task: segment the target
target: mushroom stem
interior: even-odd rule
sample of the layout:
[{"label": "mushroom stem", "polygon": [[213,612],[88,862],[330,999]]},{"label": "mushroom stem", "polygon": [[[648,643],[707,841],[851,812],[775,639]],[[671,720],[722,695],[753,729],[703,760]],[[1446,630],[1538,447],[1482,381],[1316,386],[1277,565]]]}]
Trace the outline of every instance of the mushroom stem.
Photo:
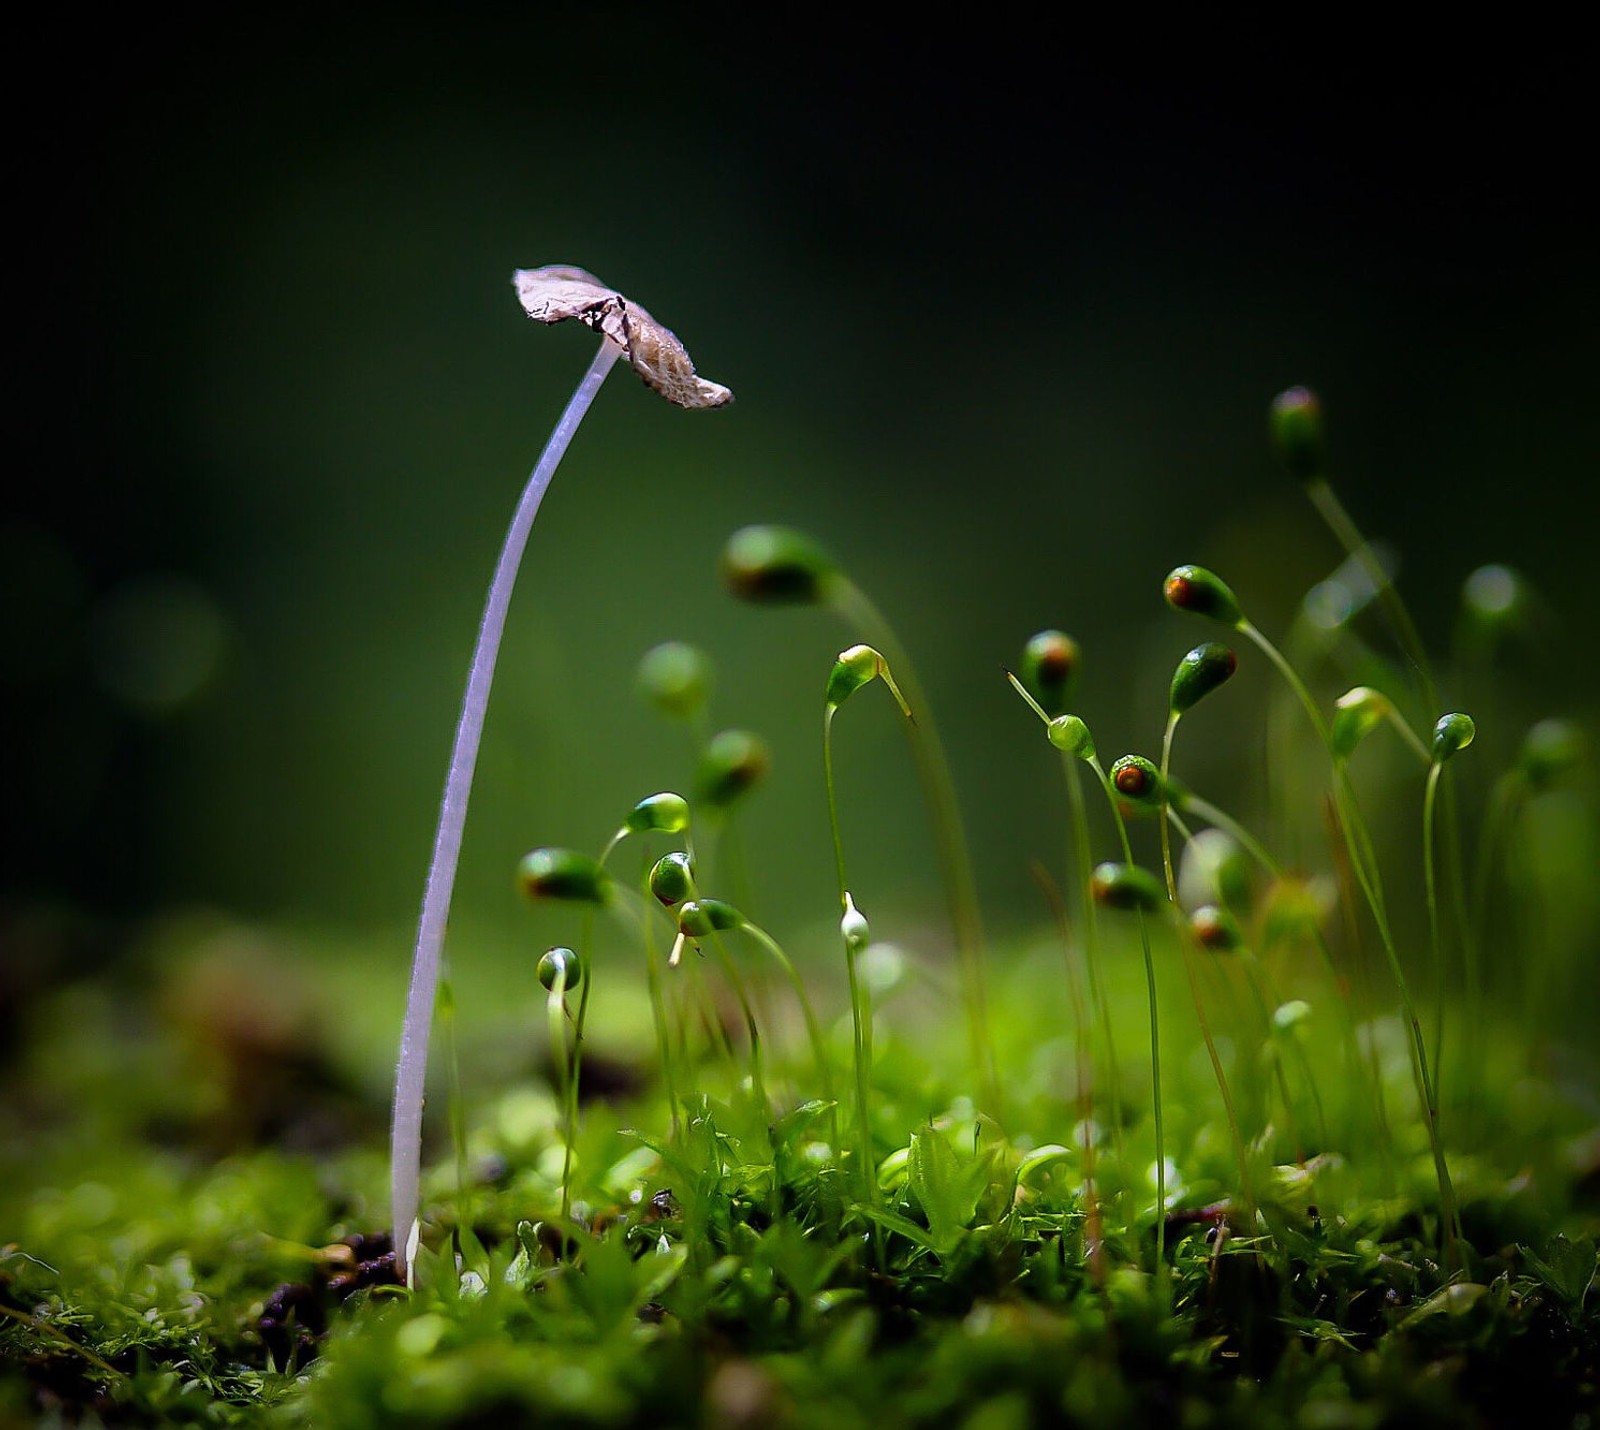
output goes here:
[{"label": "mushroom stem", "polygon": [[391,1209],[397,1270],[410,1282],[413,1231],[418,1220],[422,1122],[427,1056],[445,932],[472,783],[498,652],[518,569],[538,508],[573,436],[610,369],[624,350],[613,341],[602,337],[598,351],[555,426],[522,493],[497,562],[484,607],[450,759],[419,922],[397,1068],[391,1135]]}]

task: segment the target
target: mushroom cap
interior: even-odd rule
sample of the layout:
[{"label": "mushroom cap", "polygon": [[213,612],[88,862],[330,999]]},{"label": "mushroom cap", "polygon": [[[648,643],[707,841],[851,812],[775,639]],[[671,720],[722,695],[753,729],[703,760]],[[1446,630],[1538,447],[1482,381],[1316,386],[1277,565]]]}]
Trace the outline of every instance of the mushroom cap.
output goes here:
[{"label": "mushroom cap", "polygon": [[679,339],[644,309],[581,268],[558,264],[513,272],[513,282],[528,317],[546,324],[575,319],[617,344],[646,384],[669,401],[683,408],[711,408],[726,405],[734,398],[730,389],[697,376],[693,362]]}]

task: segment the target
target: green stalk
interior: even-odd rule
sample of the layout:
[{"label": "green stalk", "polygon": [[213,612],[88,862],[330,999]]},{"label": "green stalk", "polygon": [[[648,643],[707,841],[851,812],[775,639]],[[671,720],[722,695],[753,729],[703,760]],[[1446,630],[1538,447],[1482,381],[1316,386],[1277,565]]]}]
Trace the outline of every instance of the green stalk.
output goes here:
[{"label": "green stalk", "polygon": [[[1348,850],[1351,866],[1374,919],[1401,1001],[1411,1036],[1413,1071],[1428,1134],[1439,1189],[1446,1253],[1453,1263],[1457,1257],[1458,1222],[1454,1192],[1440,1138],[1436,1090],[1415,1006],[1392,936],[1370,835],[1359,810],[1344,762],[1334,758],[1334,796],[1340,829]],[[1248,620],[1241,618],[1237,628],[1263,651],[1297,695],[1322,740],[1333,755],[1328,726],[1309,691],[1275,646]],[[1367,556],[1378,574],[1369,574],[1376,584],[1388,582],[1369,551]]]},{"label": "green stalk", "polygon": [[1063,754],[1064,770],[1068,787],[1078,874],[1076,881],[1082,914],[1081,920],[1085,965],[1090,996],[1101,1028],[1101,1035],[1106,1049],[1108,1092],[1112,1112],[1111,1131],[1118,1161],[1125,1171],[1127,1166],[1122,1127],[1122,1102],[1120,1068],[1115,1042],[1109,1000],[1100,964],[1099,932],[1095,910],[1088,892],[1091,869],[1086,803],[1075,766],[1079,762],[1072,756]]},{"label": "green stalk", "polygon": [[[1247,1155],[1230,1086],[1218,1052],[1205,1009],[1194,967],[1187,928],[1180,928],[1178,932],[1180,951],[1199,1025],[1223,1103],[1240,1171],[1241,1187],[1252,1221],[1256,1203]],[[1163,868],[1169,905],[1176,921],[1180,913],[1171,851],[1170,828],[1169,776],[1171,748],[1181,712],[1170,710],[1163,737],[1160,773],[1160,838]]]},{"label": "green stalk", "polygon": [[1305,488],[1308,498],[1351,558],[1357,561],[1377,595],[1403,650],[1418,676],[1427,708],[1433,710],[1441,708],[1429,661],[1417,630],[1408,610],[1388,574],[1324,477],[1315,474],[1306,480]]},{"label": "green stalk", "polygon": [[[1245,827],[1221,808],[1186,790],[1177,791],[1180,810],[1195,815],[1230,835],[1271,878],[1278,880],[1284,877],[1282,865]],[[1341,978],[1320,925],[1313,921],[1311,928],[1312,941],[1331,983],[1331,990],[1341,1011],[1341,1031],[1348,1075],[1366,1080],[1366,1070],[1362,1065],[1351,1002],[1341,986]],[[1326,1116],[1321,1096],[1309,1058],[1302,1046],[1300,1050],[1303,1070],[1316,1108],[1321,1135],[1325,1144],[1328,1137]],[[1245,950],[1247,967],[1257,969],[1269,996],[1277,1003],[1282,1002],[1280,993],[1273,985],[1265,965],[1253,950]],[[1385,1137],[1388,1131],[1379,1118]]]},{"label": "green stalk", "polygon": [[761,945],[776,962],[792,986],[802,1013],[825,1100],[833,1101],[832,1079],[827,1051],[816,1015],[803,981],[791,961],[774,938],[758,925],[747,920],[743,926],[746,932]]},{"label": "green stalk", "polygon": [[[1349,849],[1353,871],[1376,921],[1381,942],[1400,996],[1410,1036],[1413,1072],[1429,1138],[1440,1195],[1447,1263],[1454,1265],[1458,1259],[1459,1224],[1453,1188],[1440,1137],[1437,1094],[1429,1066],[1420,1020],[1401,964],[1381,897],[1352,844]],[[1348,820],[1341,814],[1341,824],[1348,838]]]},{"label": "green stalk", "polygon": [[[860,1167],[863,1203],[869,1207],[877,1204],[878,1194],[869,1110],[870,1102],[870,1070],[872,1063],[872,1016],[869,993],[859,975],[855,943],[849,936],[843,934],[852,1018],[852,1038],[856,1107],[857,1155]],[[849,897],[833,766],[831,730],[837,705],[829,704],[824,711],[823,744],[824,768],[830,826],[834,851],[842,915],[847,911]]]},{"label": "green stalk", "polygon": [[561,1218],[564,1227],[570,1220],[571,1192],[571,1172],[577,1123],[576,1074],[577,1043],[569,1051],[566,1027],[568,1016],[565,1001],[566,985],[564,969],[558,975],[546,998],[547,1025],[552,1056],[556,1065],[564,1125]]},{"label": "green stalk", "polygon": [[974,1069],[997,1116],[1003,1111],[1001,1091],[992,1045],[983,968],[985,939],[972,866],[951,773],[929,706],[914,667],[886,619],[857,586],[840,572],[829,598],[842,615],[868,632],[869,643],[881,648],[898,675],[915,716],[909,732],[913,754],[929,811],[935,847],[953,926]]},{"label": "green stalk", "polygon": [[1436,796],[1443,765],[1434,761],[1430,766],[1424,790],[1422,825],[1424,882],[1433,975],[1435,983],[1435,1018],[1433,1067],[1436,1078],[1442,1063],[1443,1034],[1445,1018],[1445,959],[1440,924],[1434,850],[1435,844],[1435,812]]},{"label": "green stalk", "polygon": [[[1166,1286],[1165,1241],[1166,1204],[1165,1141],[1160,1058],[1159,1015],[1154,964],[1147,923],[1142,908],[1137,913],[1147,987],[1148,1011],[1151,1040],[1151,1062],[1157,1178],[1156,1239],[1156,1273],[1162,1285]],[[1097,756],[1088,756],[1087,761],[1097,776],[1110,805],[1126,864],[1134,864],[1131,845],[1112,784]]]}]

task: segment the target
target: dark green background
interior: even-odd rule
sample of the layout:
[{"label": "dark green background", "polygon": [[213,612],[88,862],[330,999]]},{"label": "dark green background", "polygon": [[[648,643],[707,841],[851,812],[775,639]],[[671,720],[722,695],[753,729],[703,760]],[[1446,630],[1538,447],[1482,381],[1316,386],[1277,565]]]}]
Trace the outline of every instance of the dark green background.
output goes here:
[{"label": "dark green background", "polygon": [[[792,938],[828,923],[832,901],[818,753],[821,685],[850,633],[819,613],[739,608],[718,590],[713,563],[728,532],[754,519],[802,525],[837,553],[892,617],[920,663],[951,748],[992,924],[1016,930],[1043,918],[1025,862],[1057,853],[1060,803],[1041,733],[999,676],[1032,629],[1064,625],[1087,651],[1081,706],[1107,755],[1157,745],[1171,663],[1206,631],[1163,610],[1158,582],[1180,560],[1217,565],[1270,633],[1339,556],[1265,446],[1266,403],[1293,381],[1317,385],[1329,407],[1339,487],[1359,521],[1402,551],[1402,584],[1430,641],[1449,638],[1462,576],[1488,559],[1519,566],[1564,616],[1565,659],[1521,660],[1529,713],[1593,711],[1594,237],[1579,215],[1592,184],[1583,75],[1540,37],[1485,39],[1469,64],[1393,53],[1377,38],[1197,36],[1180,62],[1158,64],[1141,38],[1062,53],[1028,29],[902,34],[883,44],[818,11],[747,22],[732,12],[597,7],[350,18],[210,15],[47,25],[18,51],[42,98],[14,97],[18,451],[5,525],[6,916],[14,962],[65,970],[113,955],[144,916],[192,904],[299,926],[394,934],[398,993],[469,646],[494,553],[522,478],[593,347],[585,333],[528,325],[508,285],[514,266],[578,262],[650,307],[739,398],[728,412],[678,413],[620,372],[606,387],[542,513],[514,607],[457,896],[458,923],[510,949],[531,938],[510,881],[515,857],[537,842],[598,846],[636,797],[687,780],[686,744],[634,698],[633,665],[655,640],[693,639],[719,659],[716,719],[763,730],[778,760],[744,827],[760,912]],[[939,940],[931,861],[900,732],[876,694],[841,720],[844,805],[863,903],[898,936]],[[1250,671],[1184,734],[1194,782],[1248,810],[1259,789],[1261,691]],[[175,661],[210,628],[220,634],[215,672],[190,698],[154,711],[125,691]],[[66,909],[79,933],[40,935],[41,911]]]}]

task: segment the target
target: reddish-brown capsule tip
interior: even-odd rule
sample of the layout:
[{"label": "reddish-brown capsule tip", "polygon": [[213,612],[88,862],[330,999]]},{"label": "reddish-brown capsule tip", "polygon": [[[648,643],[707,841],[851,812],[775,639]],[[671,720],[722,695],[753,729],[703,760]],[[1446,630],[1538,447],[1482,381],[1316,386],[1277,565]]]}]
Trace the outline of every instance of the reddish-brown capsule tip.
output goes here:
[{"label": "reddish-brown capsule tip", "polygon": [[1146,772],[1139,765],[1128,764],[1116,771],[1113,782],[1119,792],[1131,798],[1139,798],[1147,792],[1150,783]]}]

